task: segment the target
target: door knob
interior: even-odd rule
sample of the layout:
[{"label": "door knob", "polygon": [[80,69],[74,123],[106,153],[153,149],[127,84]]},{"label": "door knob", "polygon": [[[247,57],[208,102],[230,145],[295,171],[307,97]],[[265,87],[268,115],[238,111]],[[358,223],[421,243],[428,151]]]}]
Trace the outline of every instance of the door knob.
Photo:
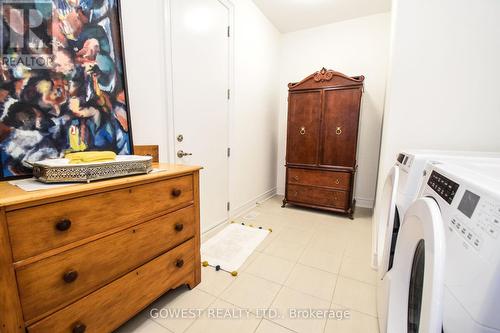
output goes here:
[{"label": "door knob", "polygon": [[190,156],[193,154],[191,153],[187,153],[182,150],[179,150],[177,153],[178,158],[182,158],[186,156]]}]

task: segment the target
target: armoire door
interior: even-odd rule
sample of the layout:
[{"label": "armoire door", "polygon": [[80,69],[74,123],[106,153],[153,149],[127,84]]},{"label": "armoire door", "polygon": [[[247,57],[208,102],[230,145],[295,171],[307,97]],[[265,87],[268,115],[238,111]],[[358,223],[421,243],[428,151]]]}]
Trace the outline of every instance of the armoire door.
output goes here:
[{"label": "armoire door", "polygon": [[317,165],[317,161],[319,145],[319,137],[321,110],[321,91],[308,91],[306,92],[294,92],[289,95],[288,125],[287,138],[287,164],[310,165]]},{"label": "armoire door", "polygon": [[175,143],[176,163],[203,166],[200,176],[200,216],[202,233],[209,230],[228,219],[229,183],[229,163],[228,158],[229,136],[229,102],[228,97],[230,62],[228,27],[230,20],[230,11],[220,0],[171,0],[172,74],[174,130],[172,137]]},{"label": "armoire door", "polygon": [[354,168],[356,161],[356,151],[358,132],[359,113],[362,91],[361,87],[353,89],[324,90],[324,111],[322,123],[322,135],[320,165],[325,166],[337,166]]}]

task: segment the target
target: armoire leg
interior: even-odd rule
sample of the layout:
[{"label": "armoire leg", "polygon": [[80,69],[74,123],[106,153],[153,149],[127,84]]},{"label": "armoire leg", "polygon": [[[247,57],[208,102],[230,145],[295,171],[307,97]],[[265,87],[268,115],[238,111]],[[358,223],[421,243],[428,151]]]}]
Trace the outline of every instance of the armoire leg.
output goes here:
[{"label": "armoire leg", "polygon": [[283,199],[283,202],[281,207],[284,208],[285,208],[286,204],[287,204],[287,200],[285,199]]},{"label": "armoire leg", "polygon": [[349,219],[354,220],[354,216],[356,201],[357,200],[353,199],[352,207],[350,209],[348,213],[348,215]]}]

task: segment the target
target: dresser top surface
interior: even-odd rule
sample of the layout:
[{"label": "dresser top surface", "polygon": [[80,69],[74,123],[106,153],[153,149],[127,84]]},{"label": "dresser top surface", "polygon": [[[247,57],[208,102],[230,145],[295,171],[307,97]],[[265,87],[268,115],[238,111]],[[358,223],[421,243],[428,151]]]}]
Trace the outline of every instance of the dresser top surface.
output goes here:
[{"label": "dresser top surface", "polygon": [[56,198],[62,198],[68,196],[77,196],[105,191],[107,189],[126,187],[159,180],[171,178],[182,175],[191,173],[202,169],[202,167],[170,164],[153,164],[153,167],[163,171],[153,172],[148,174],[131,176],[92,182],[87,184],[85,183],[70,185],[62,187],[57,187],[53,189],[48,189],[29,192],[23,190],[16,186],[11,184],[7,181],[0,182],[0,207],[27,204],[31,202],[36,202]]}]

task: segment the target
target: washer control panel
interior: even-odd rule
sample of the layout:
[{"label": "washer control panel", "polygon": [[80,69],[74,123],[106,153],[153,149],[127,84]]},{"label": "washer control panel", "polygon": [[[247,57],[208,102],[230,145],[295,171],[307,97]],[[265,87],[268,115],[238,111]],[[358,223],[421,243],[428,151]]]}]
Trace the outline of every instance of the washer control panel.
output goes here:
[{"label": "washer control panel", "polygon": [[449,204],[451,204],[456,194],[459,187],[459,184],[455,182],[435,171],[432,171],[427,184]]},{"label": "washer control panel", "polygon": [[470,245],[480,252],[485,243],[492,242],[498,242],[500,233],[500,203],[491,200],[486,197],[482,197],[470,191],[466,190],[463,195],[462,199],[457,208],[460,212],[452,217],[449,224],[449,228],[454,231],[459,235]]}]

